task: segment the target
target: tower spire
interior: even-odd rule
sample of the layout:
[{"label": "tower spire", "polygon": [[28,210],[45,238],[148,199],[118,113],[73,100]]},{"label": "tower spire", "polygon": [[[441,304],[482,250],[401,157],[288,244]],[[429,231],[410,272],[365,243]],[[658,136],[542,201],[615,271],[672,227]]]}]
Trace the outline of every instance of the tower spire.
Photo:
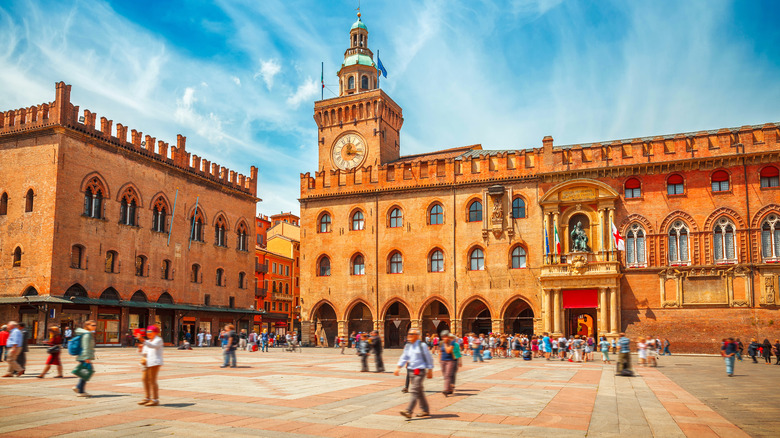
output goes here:
[{"label": "tower spire", "polygon": [[368,47],[368,31],[366,26],[362,21],[361,17],[360,6],[357,7],[357,19],[350,29],[350,41],[349,46],[344,55],[344,61],[341,68],[338,73],[340,85],[339,95],[343,96],[373,90],[379,88],[379,76],[376,64],[375,64],[372,51]]}]

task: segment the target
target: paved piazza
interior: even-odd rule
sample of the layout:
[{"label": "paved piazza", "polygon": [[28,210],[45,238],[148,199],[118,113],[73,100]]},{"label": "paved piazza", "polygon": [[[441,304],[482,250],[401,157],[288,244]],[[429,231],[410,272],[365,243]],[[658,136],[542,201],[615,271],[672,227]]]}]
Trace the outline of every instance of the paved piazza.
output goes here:
[{"label": "paved piazza", "polygon": [[[266,354],[239,352],[239,368],[220,369],[220,351],[215,348],[186,351],[167,349],[160,377],[161,407],[138,407],[141,390],[138,356],[131,349],[98,349],[97,372],[86,388],[94,397],[80,400],[71,390],[76,378],[39,380],[33,376],[44,359],[44,349],[33,349],[28,360],[29,376],[0,379],[0,435],[12,437],[75,436],[154,436],[177,435],[213,437],[222,435],[363,437],[384,436],[552,436],[561,437],[622,436],[701,437],[776,436],[780,428],[780,399],[772,387],[780,375],[780,367],[739,363],[736,378],[727,379],[719,357],[663,357],[659,369],[640,369],[641,377],[615,378],[613,365],[498,359],[474,365],[468,357],[460,372],[455,396],[443,397],[441,377],[425,382],[433,417],[407,420],[398,414],[409,398],[399,391],[404,379],[390,374],[360,373],[355,355],[340,355],[335,349],[305,349],[302,354],[275,350]],[[392,349],[385,356],[390,370],[400,352]],[[66,356],[66,370],[72,369],[72,358]]]}]

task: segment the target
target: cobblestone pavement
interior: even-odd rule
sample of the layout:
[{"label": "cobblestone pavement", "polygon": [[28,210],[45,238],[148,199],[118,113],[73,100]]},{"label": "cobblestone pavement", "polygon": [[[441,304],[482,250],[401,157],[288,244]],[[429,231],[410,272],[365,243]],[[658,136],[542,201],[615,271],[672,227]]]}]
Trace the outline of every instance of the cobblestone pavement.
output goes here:
[{"label": "cobblestone pavement", "polygon": [[[0,379],[0,436],[32,437],[61,435],[106,437],[135,435],[152,436],[177,435],[213,437],[221,434],[288,437],[309,436],[415,436],[605,436],[658,437],[748,436],[741,429],[686,390],[659,369],[641,369],[641,376],[632,378],[614,377],[614,366],[602,366],[600,362],[579,364],[558,361],[501,359],[474,365],[468,357],[458,374],[456,395],[444,398],[438,368],[434,379],[425,381],[432,417],[407,420],[399,415],[409,397],[399,392],[404,380],[389,373],[360,373],[357,358],[331,349],[305,349],[301,354],[277,350],[267,353],[239,352],[239,367],[220,369],[221,353],[216,347],[189,351],[165,350],[165,364],[160,374],[161,407],[142,407],[136,404],[142,393],[137,355],[130,349],[99,349],[95,375],[86,388],[93,398],[77,398],[71,390],[77,379],[34,378],[46,355],[42,348],[29,352],[28,376]],[[387,368],[391,371],[400,351],[386,351]],[[715,377],[722,382],[723,370],[712,368]],[[687,358],[688,362],[718,360],[714,358]],[[73,368],[72,357],[66,357],[66,372]]]}]

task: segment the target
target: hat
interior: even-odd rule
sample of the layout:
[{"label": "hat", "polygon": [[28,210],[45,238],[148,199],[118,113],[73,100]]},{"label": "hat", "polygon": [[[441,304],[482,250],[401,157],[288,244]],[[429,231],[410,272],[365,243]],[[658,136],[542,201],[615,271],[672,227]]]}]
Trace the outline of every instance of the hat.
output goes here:
[{"label": "hat", "polygon": [[147,331],[150,332],[154,332],[158,333],[160,332],[160,328],[155,325],[151,325],[147,327]]}]

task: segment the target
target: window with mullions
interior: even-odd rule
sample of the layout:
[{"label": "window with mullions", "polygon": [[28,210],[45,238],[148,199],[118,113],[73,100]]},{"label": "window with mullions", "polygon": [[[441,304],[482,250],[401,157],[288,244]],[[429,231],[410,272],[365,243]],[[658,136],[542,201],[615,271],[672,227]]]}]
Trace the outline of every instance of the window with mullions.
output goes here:
[{"label": "window with mullions", "polygon": [[214,246],[227,247],[226,236],[226,226],[224,217],[220,215],[217,220],[215,227],[215,237]]},{"label": "window with mullions", "polygon": [[646,267],[646,250],[645,231],[640,225],[635,223],[631,226],[626,234],[625,244],[626,262],[628,267]]},{"label": "window with mullions", "polygon": [[711,178],[711,182],[712,192],[724,192],[729,191],[729,174],[722,170],[714,172]]},{"label": "window with mullions", "polygon": [[716,263],[736,263],[735,242],[734,234],[735,230],[733,223],[725,218],[719,219],[714,227],[713,234],[713,244],[714,258]]},{"label": "window with mullions", "polygon": [[684,194],[684,180],[682,176],[676,174],[669,177],[667,181],[667,195],[679,195]]},{"label": "window with mullions", "polygon": [[202,213],[199,208],[195,211],[194,211],[190,218],[190,240],[200,242],[204,242],[203,231],[203,227],[204,221]]},{"label": "window with mullions", "polygon": [[390,257],[389,262],[389,273],[393,274],[402,273],[403,271],[403,258],[400,252],[394,251]]},{"label": "window with mullions", "polygon": [[689,234],[687,226],[681,221],[675,221],[668,233],[668,241],[669,245],[668,250],[668,257],[670,265],[674,266],[679,265],[685,265],[689,264],[689,253],[688,238]]},{"label": "window with mullions", "polygon": [[103,217],[102,206],[106,191],[98,178],[94,177],[89,182],[85,190],[84,205],[84,210],[83,215],[88,217],[101,219]]},{"label": "window with mullions", "polygon": [[780,262],[780,217],[775,214],[771,214],[763,221],[761,231],[761,241],[762,257],[765,262]]},{"label": "window with mullions", "polygon": [[776,187],[780,186],[780,173],[777,167],[771,166],[767,166],[761,170],[760,175],[760,188],[769,188]]},{"label": "window with mullions", "polygon": [[317,276],[331,276],[331,265],[330,260],[326,255],[320,258],[317,268]]},{"label": "window with mullions", "polygon": [[120,204],[120,223],[125,225],[136,226],[136,210],[138,203],[137,196],[135,192],[132,188],[128,188],[122,196]]},{"label": "window with mullions", "polygon": [[468,222],[477,222],[482,221],[482,209],[483,207],[481,201],[475,200],[469,205],[468,214]]},{"label": "window with mullions", "polygon": [[325,214],[322,214],[319,220],[318,227],[318,232],[321,233],[327,233],[331,231],[331,218],[329,214],[327,213],[323,213]]},{"label": "window with mullions", "polygon": [[512,218],[515,219],[526,218],[526,207],[524,199],[520,198],[517,198],[512,201]]},{"label": "window with mullions", "polygon": [[641,197],[641,185],[640,181],[636,178],[631,178],[626,181],[624,188],[625,198],[629,199],[633,198],[637,198]]},{"label": "window with mullions", "polygon": [[429,261],[429,272],[444,272],[444,258],[443,253],[440,249],[436,249],[430,254]]},{"label": "window with mullions", "polygon": [[438,225],[443,224],[443,208],[439,203],[432,205],[429,211],[429,225]]},{"label": "window with mullions", "polygon": [[167,203],[164,198],[160,195],[155,202],[153,208],[153,224],[152,229],[156,232],[167,232],[166,225],[167,212],[168,208]]},{"label": "window with mullions", "polygon": [[512,269],[518,269],[526,267],[526,252],[523,247],[517,246],[512,250],[511,257],[511,263]]},{"label": "window with mullions", "polygon": [[396,207],[391,210],[389,218],[389,228],[399,228],[403,226],[403,214],[401,209]]},{"label": "window with mullions", "polygon": [[469,255],[469,270],[474,271],[480,270],[484,270],[485,266],[484,251],[480,248],[474,248]]},{"label": "window with mullions", "polygon": [[352,270],[351,275],[365,275],[365,260],[362,254],[358,254],[353,257],[352,262]]},{"label": "window with mullions", "polygon": [[354,212],[352,216],[351,223],[352,227],[350,228],[354,231],[364,230],[365,224],[365,220],[364,215],[362,211],[359,210]]}]

